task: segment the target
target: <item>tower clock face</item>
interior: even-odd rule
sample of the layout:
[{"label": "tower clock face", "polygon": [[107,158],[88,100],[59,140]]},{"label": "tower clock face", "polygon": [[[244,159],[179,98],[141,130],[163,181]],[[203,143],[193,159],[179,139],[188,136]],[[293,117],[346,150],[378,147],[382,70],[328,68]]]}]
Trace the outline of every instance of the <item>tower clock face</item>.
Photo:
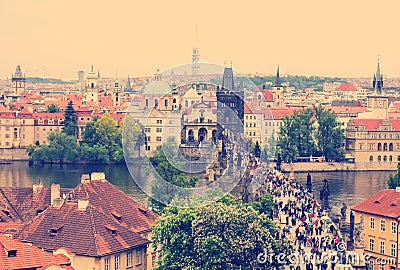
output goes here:
[{"label": "tower clock face", "polygon": [[378,101],[377,104],[379,107],[383,107],[383,101]]}]

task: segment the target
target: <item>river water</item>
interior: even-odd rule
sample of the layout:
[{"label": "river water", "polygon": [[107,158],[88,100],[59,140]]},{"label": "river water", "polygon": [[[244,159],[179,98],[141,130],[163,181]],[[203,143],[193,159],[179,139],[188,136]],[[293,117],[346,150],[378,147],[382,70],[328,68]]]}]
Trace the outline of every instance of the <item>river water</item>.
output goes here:
[{"label": "river water", "polygon": [[[45,186],[49,186],[53,183],[60,183],[61,187],[72,188],[79,184],[80,180],[82,174],[88,174],[92,172],[105,172],[106,178],[109,181],[134,199],[146,205],[147,201],[146,195],[138,188],[128,170],[124,164],[112,165],[86,164],[67,164],[61,165],[57,164],[40,166],[29,166],[28,162],[14,162],[11,164],[0,164],[0,186],[31,186],[40,180]],[[372,172],[331,172],[311,173],[315,197],[319,199],[319,192],[323,185],[322,181],[325,177],[328,181],[331,195],[329,200],[334,212],[339,213],[343,202],[347,203],[348,209],[353,205],[367,198],[380,190],[387,188],[386,180],[389,176],[391,172],[381,171],[376,171]],[[296,179],[305,186],[307,173],[295,173]],[[145,177],[139,165],[134,171],[134,177]]]}]

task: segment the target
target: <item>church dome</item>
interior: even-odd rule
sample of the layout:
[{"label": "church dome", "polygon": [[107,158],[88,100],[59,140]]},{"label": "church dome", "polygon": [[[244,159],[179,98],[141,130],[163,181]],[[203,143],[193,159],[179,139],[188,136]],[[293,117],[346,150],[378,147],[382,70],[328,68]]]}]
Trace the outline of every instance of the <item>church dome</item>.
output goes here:
[{"label": "church dome", "polygon": [[167,82],[160,80],[153,80],[144,85],[143,90],[143,95],[162,96],[163,96],[170,93],[171,92],[171,88],[169,84]]}]

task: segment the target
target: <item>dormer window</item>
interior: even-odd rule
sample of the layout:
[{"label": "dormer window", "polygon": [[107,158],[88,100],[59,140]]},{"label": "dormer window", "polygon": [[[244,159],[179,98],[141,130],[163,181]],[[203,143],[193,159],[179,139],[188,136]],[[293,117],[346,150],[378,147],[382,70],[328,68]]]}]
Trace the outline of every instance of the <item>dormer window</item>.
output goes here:
[{"label": "dormer window", "polygon": [[147,216],[147,211],[146,210],[142,208],[138,208],[139,211],[143,214]]},{"label": "dormer window", "polygon": [[119,222],[123,221],[122,220],[122,215],[115,211],[112,211],[111,213],[115,219]]},{"label": "dormer window", "polygon": [[118,230],[114,227],[110,225],[105,225],[105,227],[112,235],[116,235],[117,231]]},{"label": "dormer window", "polygon": [[53,236],[51,237],[58,235],[60,232],[61,234],[61,228],[62,230],[63,226],[57,226],[50,228],[49,232],[50,236]]},{"label": "dormer window", "polygon": [[18,250],[6,250],[7,256],[8,257],[16,257],[17,251]]}]

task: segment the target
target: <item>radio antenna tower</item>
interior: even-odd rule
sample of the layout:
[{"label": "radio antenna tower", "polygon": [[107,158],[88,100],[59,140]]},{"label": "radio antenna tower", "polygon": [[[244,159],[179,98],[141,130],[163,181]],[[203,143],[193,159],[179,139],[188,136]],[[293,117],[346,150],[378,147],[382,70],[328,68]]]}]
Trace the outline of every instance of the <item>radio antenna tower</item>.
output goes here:
[{"label": "radio antenna tower", "polygon": [[[199,51],[196,45],[193,47],[192,56],[192,75],[197,75],[198,69],[200,68],[199,61]],[[197,42],[197,37],[198,33],[197,24],[196,24],[195,41],[195,45]]]}]

